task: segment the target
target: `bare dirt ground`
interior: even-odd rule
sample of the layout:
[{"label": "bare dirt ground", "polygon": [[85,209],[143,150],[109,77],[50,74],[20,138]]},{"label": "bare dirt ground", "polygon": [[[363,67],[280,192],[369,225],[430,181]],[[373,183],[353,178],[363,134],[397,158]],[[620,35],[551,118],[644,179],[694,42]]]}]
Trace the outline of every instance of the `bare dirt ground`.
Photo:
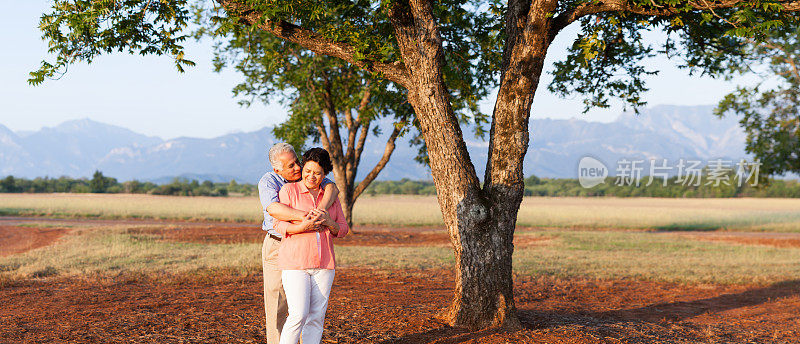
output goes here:
[{"label": "bare dirt ground", "polygon": [[30,227],[8,226],[0,225],[0,256],[4,256],[21,253],[33,249],[50,245],[63,235],[69,231],[69,229],[59,228],[44,228]]},{"label": "bare dirt ground", "polygon": [[[454,289],[452,271],[391,271],[348,268],[338,270],[326,320],[324,343],[730,343],[800,343],[800,280],[791,280],[767,286],[684,285],[626,280],[561,279],[545,276],[518,276],[515,281],[516,303],[524,328],[516,331],[488,330],[473,332],[447,326],[436,318],[436,314],[447,306]],[[133,276],[36,279],[6,284],[0,288],[0,342],[74,343],[93,342],[135,343],[265,343],[261,275],[237,276],[220,272],[186,276]],[[169,222],[157,228],[145,227],[130,230],[160,236],[162,240],[200,242],[261,242],[264,233],[252,225]],[[359,234],[336,243],[344,245],[449,245],[446,233],[416,228],[399,230],[377,227],[359,229]],[[0,219],[0,233],[18,233],[0,235],[0,252],[16,252],[52,242],[67,229],[17,227]],[[31,245],[13,246],[19,235],[34,238]],[[521,245],[535,245],[544,238],[530,238],[531,242],[517,242]],[[18,234],[22,228],[29,234]]]},{"label": "bare dirt ground", "polygon": [[715,241],[719,241],[749,245],[759,245],[779,247],[800,247],[800,233],[779,233],[757,232],[696,232],[694,233],[682,233],[679,235],[698,240]]},{"label": "bare dirt ground", "polygon": [[[561,280],[550,278],[518,278],[516,282],[518,313],[526,328],[517,331],[487,330],[473,333],[447,326],[435,318],[436,313],[447,305],[453,286],[452,272],[444,271],[375,271],[340,269],[337,273],[325,326],[324,343],[699,343],[794,343],[800,341],[800,281],[791,281],[760,288],[704,286],[695,287],[631,281]],[[38,280],[0,288],[0,296],[5,304],[0,309],[0,342],[88,342],[151,343],[178,342],[235,343],[264,342],[261,279],[258,275],[238,277],[210,276],[203,277],[80,279]]]},{"label": "bare dirt ground", "polygon": [[[51,226],[90,225],[98,226],[109,225],[139,225],[148,226],[157,225],[157,228],[136,228],[129,231],[157,235],[167,241],[209,243],[228,243],[261,242],[264,237],[259,224],[204,222],[197,222],[174,220],[133,219],[123,220],[81,219],[56,219],[40,217],[0,217],[0,228],[10,228],[27,224],[47,224]],[[347,237],[336,241],[342,245],[421,246],[449,246],[449,238],[443,228],[423,227],[414,227],[396,228],[384,226],[360,226],[355,229],[359,235]],[[677,235],[696,240],[731,242],[747,245],[762,245],[780,247],[800,247],[800,233],[740,232],[712,231],[708,232],[677,232],[665,231],[659,233],[666,235]],[[549,239],[538,237],[516,237],[514,245],[525,246],[535,245]],[[0,251],[8,240],[0,236]],[[50,230],[48,230],[28,234],[39,237]],[[522,232],[536,228],[521,227],[516,230]],[[64,234],[63,228],[55,231]],[[0,235],[7,235],[0,230]],[[54,241],[56,237],[46,243]]]},{"label": "bare dirt ground", "polygon": [[[128,230],[129,233],[154,235],[165,241],[203,243],[257,243],[263,241],[265,234],[260,228],[252,226],[234,226],[222,228],[217,227],[213,225],[174,227],[144,228],[133,228]],[[395,229],[387,229],[380,227],[359,227],[356,235],[352,235],[336,240],[336,245],[349,246],[392,246],[399,247],[422,246],[451,246],[449,235],[443,230],[411,228]],[[535,245],[549,239],[544,237],[526,237],[517,237],[514,244],[518,247]]]}]

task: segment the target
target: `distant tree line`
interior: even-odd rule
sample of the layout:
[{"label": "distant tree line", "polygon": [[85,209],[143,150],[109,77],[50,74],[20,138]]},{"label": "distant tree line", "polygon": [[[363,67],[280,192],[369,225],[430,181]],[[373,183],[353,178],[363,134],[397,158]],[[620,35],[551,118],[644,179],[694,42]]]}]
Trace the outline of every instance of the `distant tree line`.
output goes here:
[{"label": "distant tree line", "polygon": [[[662,179],[656,178],[647,186],[649,177],[644,176],[638,185],[619,185],[616,177],[607,177],[603,183],[591,188],[583,188],[577,179],[557,178],[542,178],[532,175],[525,179],[525,196],[574,197],[600,197],[604,196],[623,197],[706,198],[753,197],[800,198],[800,182],[793,180],[768,179],[759,181],[759,185],[753,186],[749,183],[744,183],[740,186],[731,178],[725,183],[706,185],[705,180],[697,185],[682,182],[676,177],[669,178],[665,187]],[[202,196],[257,195],[257,186],[252,184],[240,184],[234,181],[227,183],[200,182],[196,180],[176,179],[170,183],[159,185],[151,182],[129,181],[120,183],[114,178],[106,177],[98,170],[91,179],[75,179],[67,177],[26,179],[9,176],[0,181],[0,193],[122,193],[185,196]],[[432,181],[416,181],[405,178],[398,181],[375,181],[364,191],[369,195],[436,195],[436,190]]]},{"label": "distant tree line", "polygon": [[91,179],[83,178],[74,179],[69,177],[51,178],[46,177],[32,179],[16,178],[10,175],[0,181],[0,193],[118,193],[187,196],[226,196],[233,194],[249,196],[257,193],[256,185],[246,184],[239,184],[233,180],[228,183],[216,183],[209,181],[200,182],[196,180],[191,180],[175,178],[171,183],[161,185],[150,182],[143,182],[135,180],[120,183],[114,178],[104,176],[101,171],[96,171]]},{"label": "distant tree line", "polygon": [[[637,187],[634,183],[630,185],[619,183],[616,177],[607,177],[603,183],[591,188],[583,188],[577,179],[559,178],[542,178],[532,175],[525,179],[525,196],[574,197],[600,197],[604,196],[621,197],[655,197],[678,198],[708,198],[753,197],[800,198],[800,183],[794,180],[764,179],[754,186],[749,183],[743,183],[740,187],[732,176],[724,183],[706,185],[707,181],[703,180],[696,186],[694,182],[684,183],[676,177],[668,178],[666,187],[661,178],[655,178],[648,186],[649,176],[644,176]],[[375,181],[364,191],[371,195],[392,194],[417,195],[435,195],[436,191],[432,181],[415,181],[407,179],[403,179],[399,181]]]},{"label": "distant tree line", "polygon": [[405,178],[404,178],[399,181],[373,181],[365,191],[369,195],[399,194],[408,195],[436,195],[436,190],[432,181],[415,181]]},{"label": "distant tree line", "polygon": [[648,185],[649,177],[645,176],[640,181],[640,185],[619,183],[616,177],[607,177],[604,182],[591,188],[583,188],[577,179],[539,178],[533,175],[525,179],[525,196],[549,196],[554,197],[573,196],[600,197],[604,196],[621,197],[653,197],[676,198],[709,198],[754,197],[800,198],[800,183],[795,180],[763,179],[755,186],[748,182],[739,184],[734,178],[728,178],[727,183],[711,183],[707,185],[707,181],[703,180],[697,185],[693,182],[684,183],[676,177],[667,178],[666,187],[662,178],[656,178]]}]

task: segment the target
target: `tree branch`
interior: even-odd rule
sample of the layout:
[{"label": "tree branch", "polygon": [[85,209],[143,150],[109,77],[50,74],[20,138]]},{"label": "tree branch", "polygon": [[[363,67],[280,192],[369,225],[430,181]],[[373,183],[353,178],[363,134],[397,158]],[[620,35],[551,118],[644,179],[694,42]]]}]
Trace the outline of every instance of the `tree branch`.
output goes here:
[{"label": "tree branch", "polygon": [[348,110],[344,113],[345,123],[347,127],[348,134],[347,143],[346,153],[344,154],[345,164],[345,169],[347,174],[346,178],[350,181],[350,171],[354,169],[352,168],[357,165],[354,160],[355,152],[355,142],[358,131],[360,124],[353,119],[353,113],[352,109],[346,109]]},{"label": "tree branch", "polygon": [[358,185],[355,189],[353,195],[353,201],[355,201],[366,188],[377,176],[389,161],[395,147],[396,140],[401,130],[399,126],[395,125],[392,133],[387,141],[383,155],[377,164],[370,172]]},{"label": "tree branch", "polygon": [[355,150],[354,165],[357,166],[360,164],[360,160],[364,147],[366,139],[369,133],[369,130],[371,125],[371,121],[365,121],[367,122],[362,124],[360,135]]},{"label": "tree branch", "polygon": [[327,76],[324,76],[324,89],[322,92],[324,104],[323,111],[328,118],[329,130],[329,137],[330,147],[328,151],[331,156],[334,167],[344,172],[346,162],[344,161],[343,146],[339,131],[340,130],[337,115],[337,111],[333,102],[333,98],[331,84]]},{"label": "tree branch", "polygon": [[328,135],[322,115],[321,114],[314,117],[315,125],[317,130],[320,135],[320,139],[322,143],[324,148],[330,153],[332,149],[332,144],[331,140]]},{"label": "tree branch", "polygon": [[[322,118],[321,114],[314,116],[315,125],[317,130],[320,135],[320,138],[324,148],[330,152],[331,150],[331,143],[324,126],[324,122]],[[313,82],[312,83],[310,78],[307,85],[311,91],[312,94],[317,94],[317,89]],[[318,102],[316,97],[312,99],[314,99],[315,103],[319,106]]]},{"label": "tree branch", "polygon": [[339,58],[367,71],[381,73],[388,79],[407,88],[409,82],[406,68],[402,62],[384,63],[376,61],[356,59],[356,49],[349,44],[331,41],[308,29],[283,21],[263,20],[261,12],[253,10],[246,5],[234,0],[217,0],[230,15],[235,16],[248,25],[258,25],[259,28],[287,41],[297,44],[315,53]]},{"label": "tree branch", "polygon": [[[653,7],[645,7],[634,4],[626,0],[598,0],[600,1],[583,3],[570,10],[565,11],[554,18],[550,33],[551,39],[559,32],[568,25],[584,16],[606,12],[625,12],[649,16],[664,16],[678,14],[684,11],[674,7],[659,6],[655,4]],[[698,1],[689,1],[688,5],[696,10],[710,10],[732,8],[748,2],[743,0],[723,0],[719,1],[703,0]],[[784,11],[789,11],[791,12],[800,11],[800,1],[792,0],[794,1],[777,1],[784,7]]]},{"label": "tree branch", "polygon": [[321,116],[318,116],[316,122],[316,127],[320,135],[321,140],[324,148],[328,151],[330,152],[331,151],[330,146],[330,141],[325,130]]},{"label": "tree branch", "polygon": [[359,164],[361,150],[363,150],[363,140],[366,133],[365,130],[362,130],[361,137],[357,142],[358,129],[362,126],[361,118],[369,103],[371,95],[371,81],[367,79],[364,88],[364,92],[359,103],[358,112],[356,119],[353,119],[352,109],[348,109],[347,117],[346,118],[348,129],[348,143],[346,157],[347,163],[346,172],[348,181],[352,184],[355,180],[356,174]]},{"label": "tree branch", "polygon": [[798,69],[797,63],[792,57],[790,52],[786,48],[768,41],[757,41],[750,39],[747,40],[754,45],[759,45],[765,48],[774,50],[778,50],[784,54],[782,55],[776,54],[778,59],[781,59],[791,67],[791,71],[789,71],[795,78],[800,81],[800,69]]},{"label": "tree branch", "polygon": [[355,149],[354,154],[354,166],[360,166],[360,159],[364,148],[365,142],[369,134],[369,129],[370,129],[372,120],[366,116],[365,112],[369,105],[369,101],[371,97],[371,88],[368,87],[371,83],[368,79],[367,83],[367,87],[359,105],[357,117],[357,122],[361,124],[361,129]]}]

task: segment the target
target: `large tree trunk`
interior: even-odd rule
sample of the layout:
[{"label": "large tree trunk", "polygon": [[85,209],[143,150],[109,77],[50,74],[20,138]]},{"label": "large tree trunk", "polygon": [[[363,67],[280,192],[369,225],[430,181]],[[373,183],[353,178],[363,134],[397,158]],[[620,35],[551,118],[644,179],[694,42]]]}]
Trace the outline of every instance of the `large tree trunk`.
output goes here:
[{"label": "large tree trunk", "polygon": [[[494,256],[491,260],[496,266],[497,278],[504,289],[508,287],[508,297],[513,297],[512,261],[513,247],[513,240],[518,212],[524,192],[523,160],[528,147],[529,135],[528,125],[531,107],[549,43],[548,31],[550,22],[547,14],[555,9],[555,1],[520,2],[510,1],[507,13],[507,25],[509,35],[503,59],[501,82],[494,110],[490,134],[489,154],[484,181],[484,189],[492,206],[488,238],[492,243],[481,242],[479,237],[464,238],[463,245],[471,245],[471,251],[478,253],[491,252]],[[502,307],[503,298],[497,302]]]},{"label": "large tree trunk", "polygon": [[355,181],[366,141],[371,125],[370,120],[364,120],[360,115],[368,110],[371,93],[370,84],[368,80],[358,109],[359,116],[355,119],[351,109],[344,110],[343,114],[347,136],[346,148],[341,138],[336,106],[331,100],[330,87],[321,92],[325,105],[324,112],[328,120],[327,129],[324,121],[321,116],[317,120],[316,126],[324,148],[330,153],[333,166],[334,178],[339,189],[339,199],[347,222],[352,230],[353,224],[352,212],[355,203],[358,198],[388,163],[395,148],[396,141],[404,126],[395,125],[386,142],[384,152],[381,158],[363,180],[356,185]]},{"label": "large tree trunk", "polygon": [[[449,309],[443,314],[451,325],[478,329],[492,326],[519,327],[514,304],[511,256],[513,252],[513,224],[515,217],[510,219],[505,217],[509,212],[496,213],[495,209],[514,208],[513,201],[495,200],[500,203],[490,203],[480,185],[465,145],[459,124],[451,106],[449,92],[446,88],[442,75],[443,53],[440,36],[428,2],[411,1],[408,7],[397,4],[390,13],[402,55],[409,71],[409,101],[415,109],[426,144],[432,174],[438,193],[438,200],[455,252],[455,294]],[[510,220],[512,225],[509,232],[507,224]]]},{"label": "large tree trunk", "polygon": [[[298,43],[315,52],[341,58],[366,70],[380,73],[408,90],[408,99],[416,112],[427,148],[433,178],[437,188],[440,207],[455,250],[456,262],[456,294],[446,316],[451,324],[475,329],[495,325],[518,327],[519,323],[514,313],[513,284],[511,272],[514,228],[523,193],[522,163],[529,141],[528,122],[532,103],[550,41],[566,26],[584,16],[606,12],[629,13],[666,18],[684,11],[672,6],[645,6],[632,2],[609,0],[563,5],[564,11],[554,18],[559,1],[555,0],[509,0],[506,12],[507,40],[503,56],[501,81],[492,121],[490,145],[484,187],[481,189],[450,102],[450,97],[442,76],[443,57],[442,42],[429,0],[396,0],[388,3],[389,14],[402,59],[392,63],[359,59],[360,53],[353,47],[343,43],[328,41],[325,37],[287,22],[260,26],[289,41]],[[723,1],[689,5],[694,9],[703,11],[738,7],[742,1]],[[782,2],[785,11],[799,11],[800,7],[796,2]],[[251,23],[258,22],[258,12],[245,18]],[[229,1],[218,0],[231,9]]]},{"label": "large tree trunk", "polygon": [[[360,163],[360,158],[370,127],[368,122],[361,126],[361,135],[356,142],[356,146],[352,153],[346,155],[340,154],[331,154],[332,163],[334,166],[334,178],[340,190],[339,199],[348,224],[352,229],[353,223],[352,212],[356,201],[363,192],[371,183],[383,169],[387,165],[396,146],[396,140],[402,130],[396,125],[386,142],[384,152],[381,158],[363,180],[356,184],[355,179]],[[335,145],[331,144],[330,140],[324,130],[324,126],[321,125],[317,128],[321,135],[324,148],[330,152],[335,149]],[[337,146],[342,148],[342,143]]]},{"label": "large tree trunk", "polygon": [[[366,69],[379,71],[408,90],[408,98],[416,113],[426,145],[431,169],[444,222],[454,247],[456,261],[455,294],[451,304],[444,315],[451,325],[477,329],[495,326],[518,328],[520,324],[515,313],[512,270],[513,238],[518,209],[523,195],[522,163],[528,144],[528,120],[534,93],[538,83],[549,41],[559,29],[551,29],[553,13],[557,4],[557,0],[509,1],[506,18],[508,37],[503,57],[503,72],[492,124],[489,156],[483,190],[470,159],[458,121],[453,111],[442,73],[444,63],[442,41],[429,0],[407,0],[391,2],[389,14],[402,59],[402,64],[364,64],[353,58],[352,48],[321,41],[319,36],[288,23],[281,23],[280,27],[261,26],[279,36],[317,52],[340,57]],[[257,16],[253,15],[249,22],[256,22]]]},{"label": "large tree trunk", "polygon": [[351,198],[352,201],[348,201],[345,203],[341,203],[344,216],[347,220],[348,224],[352,231],[352,213],[355,201],[355,200]]},{"label": "large tree trunk", "polygon": [[414,106],[426,144],[433,178],[437,188],[440,207],[454,247],[456,262],[456,282],[454,299],[444,315],[451,325],[476,329],[490,327],[519,328],[520,324],[515,313],[512,270],[513,238],[518,210],[524,193],[522,163],[528,145],[528,120],[535,89],[538,83],[549,41],[549,23],[547,12],[554,10],[555,0],[535,4],[511,1],[507,21],[512,27],[504,56],[502,78],[492,122],[489,158],[483,191],[469,157],[459,124],[450,104],[450,96],[442,77],[443,55],[440,36],[428,2],[411,0],[407,7],[397,4],[390,14],[402,54],[409,71],[409,101]]}]

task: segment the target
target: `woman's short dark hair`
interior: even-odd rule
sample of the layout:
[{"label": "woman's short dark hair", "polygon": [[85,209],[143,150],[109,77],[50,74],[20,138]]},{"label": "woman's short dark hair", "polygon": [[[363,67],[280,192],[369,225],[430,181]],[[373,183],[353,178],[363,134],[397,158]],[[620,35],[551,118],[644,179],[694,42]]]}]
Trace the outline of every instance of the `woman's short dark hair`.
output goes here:
[{"label": "woman's short dark hair", "polygon": [[305,163],[309,161],[313,161],[321,166],[325,174],[328,174],[333,168],[330,158],[329,153],[324,149],[319,147],[315,147],[310,149],[303,154],[303,168]]}]

